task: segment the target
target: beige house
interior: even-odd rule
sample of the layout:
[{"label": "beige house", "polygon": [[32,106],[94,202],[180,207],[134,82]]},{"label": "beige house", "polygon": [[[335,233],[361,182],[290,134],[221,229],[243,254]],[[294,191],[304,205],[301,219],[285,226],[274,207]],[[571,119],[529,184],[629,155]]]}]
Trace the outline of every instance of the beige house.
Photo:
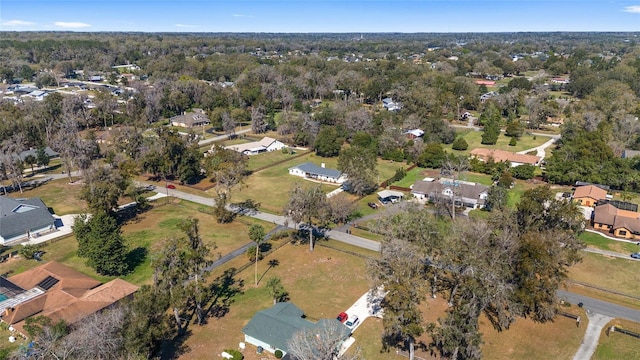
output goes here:
[{"label": "beige house", "polygon": [[596,205],[597,201],[606,199],[607,191],[596,186],[592,185],[587,185],[585,186],[580,186],[575,189],[572,198],[577,203],[582,206],[592,207]]}]

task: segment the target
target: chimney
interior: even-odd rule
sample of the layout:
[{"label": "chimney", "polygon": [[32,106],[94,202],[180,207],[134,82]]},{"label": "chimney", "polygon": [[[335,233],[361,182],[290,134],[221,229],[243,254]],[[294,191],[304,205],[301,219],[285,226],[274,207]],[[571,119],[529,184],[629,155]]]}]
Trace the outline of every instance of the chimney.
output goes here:
[{"label": "chimney", "polygon": [[321,168],[325,168],[325,163],[321,163]]}]

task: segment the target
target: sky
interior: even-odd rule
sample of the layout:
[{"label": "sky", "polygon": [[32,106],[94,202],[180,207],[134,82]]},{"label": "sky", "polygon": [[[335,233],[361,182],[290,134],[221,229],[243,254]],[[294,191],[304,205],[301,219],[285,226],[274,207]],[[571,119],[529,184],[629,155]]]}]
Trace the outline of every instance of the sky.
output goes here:
[{"label": "sky", "polygon": [[640,0],[387,0],[133,0],[0,0],[0,31],[70,31],[93,32],[117,31],[126,32],[216,32],[307,33],[330,32],[334,33],[415,32],[529,32],[552,31],[640,31]]}]

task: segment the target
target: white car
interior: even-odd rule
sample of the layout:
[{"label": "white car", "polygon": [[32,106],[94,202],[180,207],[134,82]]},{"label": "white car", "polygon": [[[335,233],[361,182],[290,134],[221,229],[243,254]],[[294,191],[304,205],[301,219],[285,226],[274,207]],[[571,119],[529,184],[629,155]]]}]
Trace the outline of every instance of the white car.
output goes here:
[{"label": "white car", "polygon": [[344,324],[350,329],[353,329],[359,322],[359,320],[358,316],[354,315],[351,315]]}]

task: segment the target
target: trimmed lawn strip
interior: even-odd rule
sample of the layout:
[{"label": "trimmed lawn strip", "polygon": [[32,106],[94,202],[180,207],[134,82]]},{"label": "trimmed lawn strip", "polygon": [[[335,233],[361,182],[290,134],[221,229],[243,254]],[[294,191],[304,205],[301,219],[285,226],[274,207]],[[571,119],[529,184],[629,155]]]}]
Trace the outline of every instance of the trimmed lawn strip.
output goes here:
[{"label": "trimmed lawn strip", "polygon": [[392,184],[396,186],[409,188],[412,185],[418,180],[421,180],[428,176],[424,175],[425,168],[417,167],[407,172],[405,177],[399,181]]},{"label": "trimmed lawn strip", "polygon": [[631,253],[635,252],[640,251],[640,246],[632,242],[612,240],[598,234],[593,233],[589,232],[584,232],[578,237],[583,241],[590,247],[610,251],[621,253]]},{"label": "trimmed lawn strip", "polygon": [[474,148],[481,148],[498,149],[513,152],[517,152],[527,150],[541,145],[551,139],[544,136],[536,136],[523,134],[521,138],[517,140],[517,144],[514,146],[510,146],[511,137],[508,137],[501,133],[495,145],[487,145],[481,144],[482,131],[475,131],[468,129],[464,129],[457,134],[457,137],[462,137],[467,142],[469,146],[467,150],[453,150],[451,144],[443,145],[443,149],[448,152],[459,155],[462,154],[468,155]]},{"label": "trimmed lawn strip", "polygon": [[626,334],[615,332],[609,332],[607,331],[611,326],[616,325],[633,332],[640,333],[640,324],[620,319],[615,319],[606,325],[601,334],[598,346],[591,360],[607,360],[630,359],[640,359],[640,348],[638,345],[638,339]]},{"label": "trimmed lawn strip", "polygon": [[[593,253],[583,253],[583,261],[569,268],[569,279],[584,283],[608,290],[615,291],[624,294],[640,294],[640,263],[635,261],[619,258],[615,258]],[[597,298],[603,298],[601,295]],[[633,300],[637,303],[639,301]]]},{"label": "trimmed lawn strip", "polygon": [[36,188],[30,189],[25,189],[23,193],[17,192],[10,193],[8,196],[14,198],[25,198],[38,197],[42,199],[46,206],[52,208],[55,214],[59,215],[83,213],[87,211],[86,203],[78,198],[83,185],[79,180],[69,185],[67,177],[62,179],[54,180],[47,183]]}]

